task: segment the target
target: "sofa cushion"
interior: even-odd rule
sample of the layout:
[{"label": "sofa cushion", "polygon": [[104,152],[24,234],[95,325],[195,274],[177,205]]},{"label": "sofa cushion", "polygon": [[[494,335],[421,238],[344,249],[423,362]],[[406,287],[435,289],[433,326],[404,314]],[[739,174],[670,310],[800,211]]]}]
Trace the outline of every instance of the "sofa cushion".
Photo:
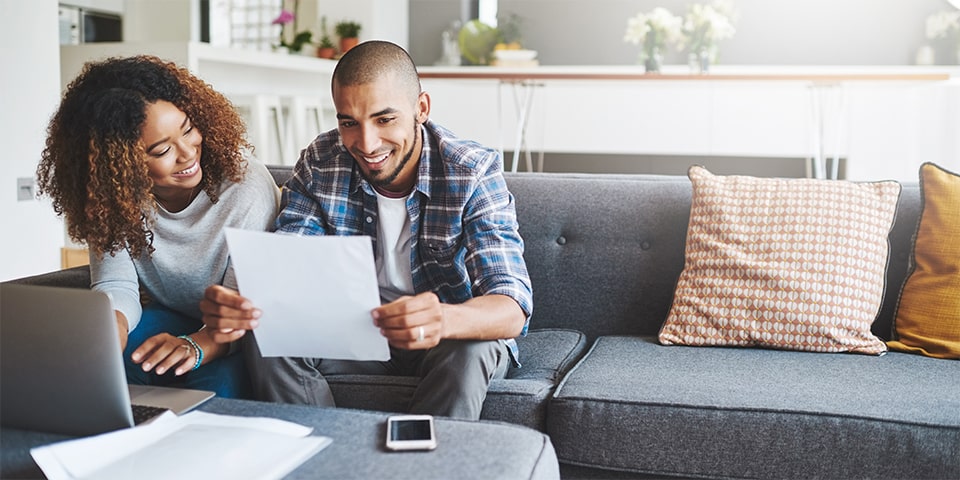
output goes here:
[{"label": "sofa cushion", "polygon": [[667,314],[677,278],[683,267],[683,249],[691,191],[689,179],[681,176],[508,172],[503,175],[511,192],[515,195],[519,232],[525,243],[524,254],[534,291],[534,310],[530,325],[539,328],[568,328],[584,332],[591,341],[600,334],[656,334]]},{"label": "sofa cushion", "polygon": [[[582,357],[586,349],[586,336],[579,331],[560,329],[530,330],[526,336],[518,338],[522,367],[510,367],[505,379],[496,379],[491,382],[480,419],[505,421],[545,431],[547,402],[565,373]],[[396,412],[406,412],[411,398],[418,384],[418,377],[370,375],[330,375],[325,377],[332,390],[337,405],[341,407]]]},{"label": "sofa cushion", "polygon": [[761,346],[785,349],[828,352],[847,351],[874,354],[886,351],[885,344],[869,330],[882,304],[889,247],[888,238],[893,222],[901,186],[895,182],[858,183],[830,180],[761,178],[742,176],[717,176],[696,165],[688,171],[694,189],[686,243],[685,266],[679,278],[671,310],[658,338],[665,344],[725,346]]},{"label": "sofa cushion", "polygon": [[562,463],[655,475],[754,478],[958,478],[960,470],[960,382],[946,380],[960,378],[960,362],[894,352],[882,356],[838,355],[759,349],[662,346],[652,337],[602,336],[560,384],[548,408],[548,431]]},{"label": "sofa cushion", "polygon": [[960,176],[945,170],[932,163],[926,163],[920,167],[920,184],[922,199],[922,210],[913,244],[911,271],[902,289],[895,319],[893,340],[887,344],[892,349],[916,353],[941,358],[960,358],[960,274],[960,241],[960,215],[956,212],[960,201]]}]

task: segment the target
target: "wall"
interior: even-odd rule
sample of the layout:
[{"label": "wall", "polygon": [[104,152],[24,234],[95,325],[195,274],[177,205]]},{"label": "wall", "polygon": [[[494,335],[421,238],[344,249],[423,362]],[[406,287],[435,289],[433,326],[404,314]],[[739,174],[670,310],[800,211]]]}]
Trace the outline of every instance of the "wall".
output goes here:
[{"label": "wall", "polygon": [[0,61],[4,66],[0,79],[0,91],[3,107],[0,111],[0,142],[3,146],[3,160],[0,164],[0,221],[4,227],[0,231],[0,281],[58,269],[60,265],[60,248],[64,243],[63,224],[55,217],[48,200],[16,201],[16,178],[34,176],[40,153],[44,144],[46,126],[59,100],[60,87],[59,71],[58,18],[56,2],[42,1],[0,0]]},{"label": "wall", "polygon": [[200,0],[125,0],[125,6],[123,14],[123,38],[124,42],[200,40],[199,16],[200,8]]},{"label": "wall", "polygon": [[[912,64],[918,48],[925,43],[925,21],[927,16],[938,11],[953,8],[944,0],[733,0],[739,15],[736,35],[721,44],[721,63],[742,65],[759,64],[881,65]],[[636,63],[639,48],[622,41],[628,18],[639,12],[647,12],[660,5],[679,15],[696,0],[499,0],[499,14],[515,13],[524,18],[525,46],[538,51],[541,63],[548,65],[603,65]],[[441,56],[441,32],[460,16],[460,2],[456,0],[410,0],[410,42],[413,58],[421,65],[431,65]],[[941,43],[937,51],[938,63],[956,63],[946,44]],[[667,63],[685,63],[685,55],[674,52],[666,57]]]},{"label": "wall", "polygon": [[443,31],[447,29],[452,22],[461,18],[461,3],[456,0],[410,0],[409,5],[410,26],[409,51],[415,62],[419,65],[432,65],[441,58],[442,50],[441,40]]},{"label": "wall", "polygon": [[[407,0],[316,0],[316,16],[326,16],[331,37],[335,36],[334,26],[337,22],[343,20],[351,20],[361,23],[360,41],[375,39],[389,40],[408,49],[409,36],[408,5]],[[318,27],[312,31],[320,32]]]}]

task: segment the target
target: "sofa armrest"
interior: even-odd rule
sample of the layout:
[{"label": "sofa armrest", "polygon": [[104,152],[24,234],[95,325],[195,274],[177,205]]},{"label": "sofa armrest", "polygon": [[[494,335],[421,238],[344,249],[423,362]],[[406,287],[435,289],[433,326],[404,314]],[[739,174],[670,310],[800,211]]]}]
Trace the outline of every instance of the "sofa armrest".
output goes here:
[{"label": "sofa armrest", "polygon": [[579,331],[571,329],[553,328],[531,329],[526,336],[517,338],[518,345],[522,367],[518,368],[511,366],[507,374],[508,379],[546,379],[555,384],[559,382],[570,368],[584,355],[587,349],[587,336]]},{"label": "sofa armrest", "polygon": [[75,267],[11,280],[5,283],[23,284],[72,288],[90,288],[90,273],[88,265]]}]

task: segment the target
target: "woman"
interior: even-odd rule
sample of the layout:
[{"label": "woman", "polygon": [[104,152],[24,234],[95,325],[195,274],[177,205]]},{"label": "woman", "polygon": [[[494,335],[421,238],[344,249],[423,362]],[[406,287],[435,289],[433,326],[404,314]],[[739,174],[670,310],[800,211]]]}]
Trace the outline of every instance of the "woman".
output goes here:
[{"label": "woman", "polygon": [[183,68],[149,55],[90,62],[67,88],[59,108],[52,119],[38,171],[39,190],[50,197],[56,214],[65,216],[70,237],[89,246],[92,289],[104,292],[113,300],[129,383],[175,386],[211,390],[224,397],[249,397],[249,381],[240,355],[230,355],[230,346],[215,343],[203,328],[199,306],[205,288],[216,283],[236,288],[223,231],[225,227],[262,230],[273,228],[280,192],[264,165],[246,161],[244,152],[250,150],[242,120],[227,99]]}]

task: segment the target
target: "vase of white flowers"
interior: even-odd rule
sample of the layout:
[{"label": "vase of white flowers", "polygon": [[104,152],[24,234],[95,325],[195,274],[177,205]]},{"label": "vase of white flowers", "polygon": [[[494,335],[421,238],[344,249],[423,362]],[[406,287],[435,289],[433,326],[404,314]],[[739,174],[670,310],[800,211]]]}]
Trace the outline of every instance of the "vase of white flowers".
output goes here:
[{"label": "vase of white flowers", "polygon": [[960,63],[960,10],[955,11],[943,11],[930,15],[926,20],[926,35],[928,39],[951,39],[955,51],[957,63]]},{"label": "vase of white flowers", "polygon": [[647,13],[641,12],[628,20],[628,25],[623,40],[634,45],[642,45],[640,60],[644,63],[646,73],[660,73],[664,52],[668,44],[675,44],[680,41],[682,34],[682,19],[674,15],[664,8],[658,7]]},{"label": "vase of white flowers", "polygon": [[708,73],[710,66],[717,61],[718,42],[732,37],[735,33],[732,2],[725,0],[716,0],[709,4],[693,4],[689,8],[683,22],[683,31],[685,43],[689,50],[689,61],[692,71],[700,73]]}]

